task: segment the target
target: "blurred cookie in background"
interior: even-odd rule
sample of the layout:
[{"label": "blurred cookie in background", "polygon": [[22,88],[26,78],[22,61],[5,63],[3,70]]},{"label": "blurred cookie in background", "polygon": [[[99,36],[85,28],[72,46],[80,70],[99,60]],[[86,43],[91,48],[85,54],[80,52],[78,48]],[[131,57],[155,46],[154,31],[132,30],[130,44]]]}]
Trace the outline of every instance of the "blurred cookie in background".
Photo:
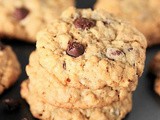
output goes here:
[{"label": "blurred cookie in background", "polygon": [[146,0],[148,1],[142,0],[97,0],[97,2],[95,6],[96,9],[104,9],[111,13],[112,13],[117,16],[127,20],[129,21],[139,29],[146,37],[148,41],[148,46],[151,46],[156,44],[160,44],[160,19],[160,11],[159,7],[160,5],[160,1],[158,0]]},{"label": "blurred cookie in background", "polygon": [[21,72],[20,64],[19,63],[17,58],[15,54],[10,46],[6,46],[1,43],[0,44],[0,94],[2,94],[4,90],[8,88],[14,84],[17,80]]},{"label": "blurred cookie in background", "polygon": [[17,39],[29,42],[36,42],[36,35],[39,30],[52,21],[60,15],[62,11],[70,6],[74,6],[74,0],[29,0],[0,0],[0,27],[0,36],[2,37],[4,36],[12,38],[17,38]]}]

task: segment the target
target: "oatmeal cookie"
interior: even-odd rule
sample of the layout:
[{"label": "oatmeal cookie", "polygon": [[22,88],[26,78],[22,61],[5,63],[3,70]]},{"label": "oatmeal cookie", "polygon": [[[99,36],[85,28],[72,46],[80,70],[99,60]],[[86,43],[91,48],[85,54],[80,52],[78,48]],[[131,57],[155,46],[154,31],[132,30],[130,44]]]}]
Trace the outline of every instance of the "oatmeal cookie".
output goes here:
[{"label": "oatmeal cookie", "polygon": [[130,21],[132,24],[136,26],[138,30],[139,30],[146,36],[148,44],[148,46],[151,46],[156,44],[160,44],[160,20],[159,22],[160,16],[160,11],[159,7],[160,5],[160,1],[158,0],[98,0],[96,6],[95,4],[95,8],[100,9],[104,9],[111,13],[116,15],[117,16]]},{"label": "oatmeal cookie", "polygon": [[114,88],[119,87],[124,88],[129,90],[127,91],[134,91],[137,85],[138,79],[141,75],[143,71],[144,65],[146,47],[147,45],[145,37],[136,29],[125,22],[121,20],[114,17],[105,11],[101,10],[97,10],[93,11],[89,9],[77,10],[74,8],[69,8],[61,15],[60,19],[56,20],[45,29],[39,32],[37,36],[37,48],[38,54],[40,58],[40,63],[49,73],[54,75],[62,84],[81,89],[101,89],[107,86]]},{"label": "oatmeal cookie", "polygon": [[39,64],[37,52],[33,52],[30,57],[30,62],[28,66],[27,64],[26,71],[30,79],[28,85],[30,91],[35,92],[40,96],[47,102],[53,105],[58,107],[73,108],[85,108],[102,107],[112,103],[112,102],[120,100],[123,100],[129,93],[127,90],[123,89],[116,88],[112,88],[107,86],[102,89],[92,90],[94,89],[79,89],[75,88],[65,85],[61,84],[57,78],[53,75],[49,73]]},{"label": "oatmeal cookie", "polygon": [[21,72],[20,64],[19,63],[15,54],[10,46],[6,46],[0,43],[0,93],[1,95],[3,91],[13,85],[17,80]]},{"label": "oatmeal cookie", "polygon": [[3,36],[11,37],[30,42],[35,42],[36,40],[36,35],[38,31],[53,20],[59,16],[63,10],[69,7],[74,5],[74,0],[29,0],[0,0],[0,35]]},{"label": "oatmeal cookie", "polygon": [[21,94],[24,99],[26,99],[26,100],[30,106],[31,113],[32,113],[34,117],[43,120],[64,120],[65,117],[65,120],[121,120],[131,111],[132,107],[132,95],[130,94],[122,101],[115,102],[107,106],[105,106],[101,108],[80,109],[69,109],[52,106],[52,105],[42,99],[36,92],[32,93],[29,89],[28,86],[29,80],[27,80],[23,82],[21,86]]}]

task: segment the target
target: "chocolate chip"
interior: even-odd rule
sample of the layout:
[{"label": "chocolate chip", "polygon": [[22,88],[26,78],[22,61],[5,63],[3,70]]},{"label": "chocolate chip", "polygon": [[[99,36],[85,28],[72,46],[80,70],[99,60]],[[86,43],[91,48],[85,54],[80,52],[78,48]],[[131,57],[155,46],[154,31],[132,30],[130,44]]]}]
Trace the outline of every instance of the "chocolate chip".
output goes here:
[{"label": "chocolate chip", "polygon": [[0,42],[0,51],[4,50],[5,49],[5,45]]},{"label": "chocolate chip", "polygon": [[68,47],[66,51],[66,53],[70,56],[74,57],[78,57],[84,53],[85,49],[83,45],[79,43],[75,42],[69,42]]},{"label": "chocolate chip", "polygon": [[118,57],[122,52],[118,50],[116,50],[111,53],[111,54],[115,56],[117,55]]},{"label": "chocolate chip", "polygon": [[23,19],[29,14],[29,10],[23,7],[19,8],[16,8],[13,14],[13,16],[16,20],[20,20],[19,21]]},{"label": "chocolate chip", "polygon": [[90,28],[95,26],[96,25],[96,21],[94,20],[89,19],[80,17],[80,18],[75,19],[75,21],[73,22],[76,28],[79,28],[84,30],[85,29],[90,29]]},{"label": "chocolate chip", "polygon": [[128,50],[129,52],[133,50],[133,48],[128,48]]},{"label": "chocolate chip", "polygon": [[123,51],[120,50],[116,48],[108,48],[107,51],[106,56],[110,59],[114,60],[118,60],[124,57],[124,55]]},{"label": "chocolate chip", "polygon": [[5,99],[2,101],[3,107],[4,105],[5,110],[9,111],[13,111],[19,108],[19,103],[20,105],[19,101],[11,98],[7,98],[9,99]]}]

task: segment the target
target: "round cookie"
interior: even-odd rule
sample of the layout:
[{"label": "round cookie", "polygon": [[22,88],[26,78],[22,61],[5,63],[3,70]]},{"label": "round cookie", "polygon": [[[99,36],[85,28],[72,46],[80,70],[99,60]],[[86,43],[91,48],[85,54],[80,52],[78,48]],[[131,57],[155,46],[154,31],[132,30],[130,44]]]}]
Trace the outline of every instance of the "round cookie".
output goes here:
[{"label": "round cookie", "polygon": [[138,80],[142,73],[144,66],[145,55],[146,47],[146,40],[144,36],[138,31],[133,27],[126,23],[114,17],[108,13],[102,10],[97,10],[93,11],[89,9],[79,10],[74,9],[76,8],[70,8],[62,14],[60,19],[56,20],[45,29],[38,33],[37,38],[37,48],[38,54],[40,58],[40,63],[47,71],[55,76],[62,84],[81,89],[85,88],[88,89],[101,89],[107,86],[113,88],[117,87],[127,89],[131,91],[135,90]]},{"label": "round cookie", "polygon": [[112,13],[117,16],[128,20],[134,25],[138,28],[137,29],[141,31],[146,37],[148,41],[148,46],[151,46],[156,44],[160,44],[160,33],[159,35],[160,30],[159,27],[160,23],[159,18],[160,20],[160,11],[159,7],[160,5],[160,1],[158,0],[111,0],[98,0],[95,6],[95,8],[102,9],[104,9],[111,13]]},{"label": "round cookie", "polygon": [[32,42],[36,42],[36,35],[39,30],[56,18],[59,17],[59,13],[60,15],[62,11],[70,6],[73,6],[74,4],[74,0],[31,0],[33,1],[27,0],[0,0],[0,25],[0,35],[3,36],[11,37],[20,39],[25,41]]},{"label": "round cookie", "polygon": [[26,99],[26,100],[30,106],[31,113],[32,113],[34,117],[43,120],[64,120],[65,117],[65,120],[122,120],[126,115],[126,114],[130,112],[132,108],[132,95],[130,94],[122,101],[115,102],[110,105],[106,106],[102,108],[81,109],[71,109],[59,108],[51,105],[47,102],[42,100],[42,98],[35,92],[33,93],[29,90],[28,85],[29,81],[27,80],[28,81],[24,81],[21,86],[21,94],[24,99]]},{"label": "round cookie", "polygon": [[0,42],[0,93],[1,95],[3,91],[13,85],[17,80],[21,72],[20,64],[19,63],[15,54],[11,48],[11,47],[3,45]]},{"label": "round cookie", "polygon": [[30,80],[29,81],[28,87],[30,91],[34,91],[33,93],[35,92],[41,96],[44,100],[45,101],[53,105],[58,107],[73,108],[85,108],[102,107],[110,104],[115,101],[122,100],[129,94],[129,92],[123,89],[116,88],[112,88],[107,86],[102,89],[93,90],[91,89],[79,89],[67,86],[65,86],[59,82],[59,80],[54,76],[50,74],[39,64],[37,52],[33,52],[30,57],[30,61],[26,68],[26,71],[28,75]]}]

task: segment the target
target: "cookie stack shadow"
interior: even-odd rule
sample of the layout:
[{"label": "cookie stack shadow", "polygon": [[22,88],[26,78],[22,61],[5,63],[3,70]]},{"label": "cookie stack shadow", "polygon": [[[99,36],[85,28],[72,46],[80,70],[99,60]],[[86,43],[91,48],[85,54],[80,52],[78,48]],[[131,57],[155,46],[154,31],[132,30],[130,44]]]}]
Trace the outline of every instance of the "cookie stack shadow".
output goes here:
[{"label": "cookie stack shadow", "polygon": [[62,14],[60,19],[51,24],[45,29],[38,33],[37,38],[37,49],[30,56],[29,63],[26,68],[26,71],[29,78],[22,83],[21,88],[21,96],[27,101],[30,106],[30,109],[34,117],[44,120],[121,120],[132,110],[132,93],[136,88],[138,81],[138,79],[141,75],[143,70],[145,57],[146,41],[143,35],[126,23],[115,18],[103,11],[81,10],[77,10],[74,8],[70,8]]}]

